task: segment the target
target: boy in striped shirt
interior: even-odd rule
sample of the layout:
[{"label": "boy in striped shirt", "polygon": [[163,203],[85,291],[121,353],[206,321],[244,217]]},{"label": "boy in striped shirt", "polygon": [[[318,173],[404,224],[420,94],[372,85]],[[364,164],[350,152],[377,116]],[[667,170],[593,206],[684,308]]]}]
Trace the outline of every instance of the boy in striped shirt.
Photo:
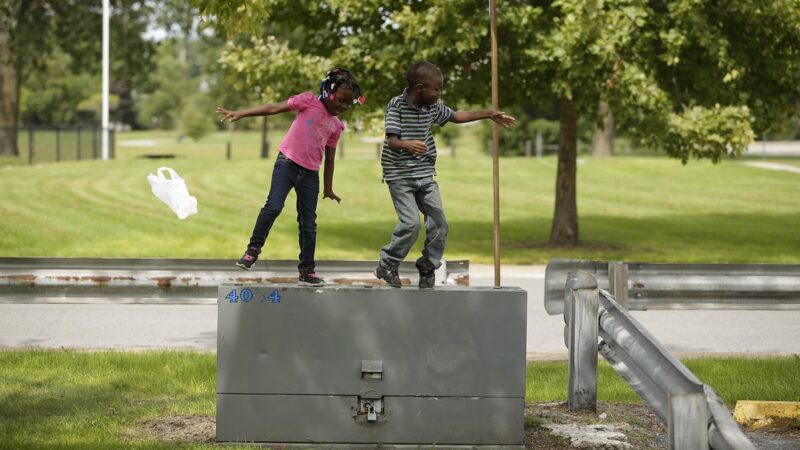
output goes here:
[{"label": "boy in striped shirt", "polygon": [[391,99],[388,105],[385,121],[386,130],[381,160],[383,175],[389,190],[399,221],[388,244],[381,249],[380,260],[374,275],[393,287],[401,287],[398,269],[400,262],[405,258],[418,237],[420,229],[419,213],[423,213],[426,236],[422,254],[415,264],[419,272],[419,288],[432,288],[435,283],[435,271],[441,264],[448,232],[448,227],[438,186],[435,177],[436,148],[431,129],[433,123],[443,126],[449,122],[464,123],[484,119],[490,119],[505,127],[512,127],[516,119],[499,111],[490,110],[476,111],[453,111],[439,99],[443,84],[443,74],[438,67],[428,61],[418,61],[411,65],[406,74],[408,85],[402,94]]}]

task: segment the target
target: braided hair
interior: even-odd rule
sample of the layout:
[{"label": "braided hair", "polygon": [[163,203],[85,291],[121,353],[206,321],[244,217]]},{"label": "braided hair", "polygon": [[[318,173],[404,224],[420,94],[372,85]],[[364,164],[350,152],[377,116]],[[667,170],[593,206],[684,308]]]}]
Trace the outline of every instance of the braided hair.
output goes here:
[{"label": "braided hair", "polygon": [[326,98],[332,99],[334,94],[339,87],[346,86],[355,92],[354,104],[363,104],[365,99],[361,92],[360,87],[354,76],[349,70],[342,68],[335,68],[328,71],[325,77],[320,84],[319,93],[319,99],[322,100]]}]

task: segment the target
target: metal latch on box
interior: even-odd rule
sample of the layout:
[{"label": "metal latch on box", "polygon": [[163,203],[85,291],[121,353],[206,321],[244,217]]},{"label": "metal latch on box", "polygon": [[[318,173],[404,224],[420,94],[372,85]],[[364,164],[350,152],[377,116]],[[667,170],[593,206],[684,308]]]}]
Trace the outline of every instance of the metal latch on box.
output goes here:
[{"label": "metal latch on box", "polygon": [[[363,420],[366,415],[366,422],[378,422],[379,418],[383,416],[384,408],[383,398],[373,389],[362,391],[358,399],[356,418]],[[379,360],[361,360],[361,379],[370,381],[374,380],[378,381],[383,379],[383,361]]]},{"label": "metal latch on box", "polygon": [[382,380],[383,376],[383,361],[379,360],[361,360],[361,379],[369,379]]},{"label": "metal latch on box", "polygon": [[384,409],[383,400],[382,398],[370,398],[371,396],[367,394],[366,396],[359,396],[358,401],[359,399],[358,411],[357,415],[362,416],[366,415],[367,422],[377,422],[380,415],[383,416]]}]

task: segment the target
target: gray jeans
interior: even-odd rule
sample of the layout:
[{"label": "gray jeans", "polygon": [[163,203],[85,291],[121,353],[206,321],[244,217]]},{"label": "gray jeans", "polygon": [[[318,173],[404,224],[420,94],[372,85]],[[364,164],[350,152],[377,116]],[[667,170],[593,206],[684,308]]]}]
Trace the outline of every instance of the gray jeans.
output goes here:
[{"label": "gray jeans", "polygon": [[448,231],[448,227],[438,186],[433,177],[386,181],[399,221],[393,232],[390,243],[382,248],[380,254],[380,261],[383,266],[396,268],[403,261],[416,241],[421,227],[419,213],[423,213],[426,237],[420,260],[426,260],[436,268],[440,266],[446,243]]}]

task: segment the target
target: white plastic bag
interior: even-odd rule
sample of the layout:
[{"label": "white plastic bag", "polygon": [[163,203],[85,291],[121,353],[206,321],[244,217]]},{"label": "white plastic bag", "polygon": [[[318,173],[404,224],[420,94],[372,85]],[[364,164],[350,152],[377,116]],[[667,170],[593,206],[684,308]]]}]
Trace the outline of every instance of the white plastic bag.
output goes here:
[{"label": "white plastic bag", "polygon": [[[165,203],[175,212],[179,219],[184,219],[193,214],[198,213],[197,200],[194,196],[190,196],[185,182],[173,169],[166,167],[160,167],[155,174],[149,174],[147,178],[154,195]],[[169,174],[169,179],[164,176],[165,172]]]}]

